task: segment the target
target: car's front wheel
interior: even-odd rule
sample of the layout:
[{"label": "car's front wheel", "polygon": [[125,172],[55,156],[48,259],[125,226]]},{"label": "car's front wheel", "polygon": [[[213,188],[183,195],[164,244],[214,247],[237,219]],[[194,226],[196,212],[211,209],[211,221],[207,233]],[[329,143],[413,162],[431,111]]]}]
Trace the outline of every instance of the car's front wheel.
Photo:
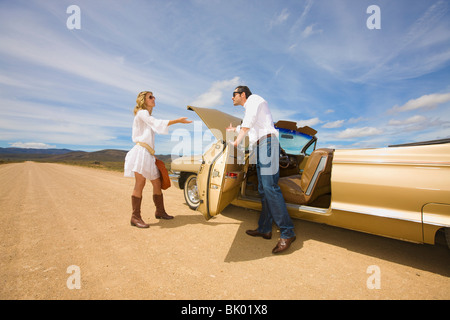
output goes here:
[{"label": "car's front wheel", "polygon": [[200,202],[198,194],[197,181],[197,176],[196,174],[192,174],[185,179],[184,190],[184,194],[185,200],[188,205],[192,210],[196,210],[199,205]]}]

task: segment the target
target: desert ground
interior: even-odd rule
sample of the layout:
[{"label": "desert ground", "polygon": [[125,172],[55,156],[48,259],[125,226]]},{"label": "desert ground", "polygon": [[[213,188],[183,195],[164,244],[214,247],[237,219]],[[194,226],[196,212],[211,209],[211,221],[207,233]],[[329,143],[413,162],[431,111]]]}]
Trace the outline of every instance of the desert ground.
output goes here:
[{"label": "desert ground", "polygon": [[131,204],[130,198],[135,180],[117,172],[59,164],[26,162],[0,165],[0,299],[158,299],[179,300],[202,299],[253,299],[257,300],[322,299],[450,299],[450,251],[442,243],[434,246],[415,244],[294,219],[297,239],[286,253],[274,256],[271,252],[277,241],[277,231],[274,225],[274,237],[270,240],[248,237],[244,230],[256,228],[258,212],[232,206],[227,207],[222,214],[208,221],[185,204],[182,191],[173,187],[164,192],[167,213],[175,216],[175,220],[165,221],[155,219],[151,183],[146,184],[143,199],[143,219],[152,226],[148,229],[140,229],[130,226]]}]

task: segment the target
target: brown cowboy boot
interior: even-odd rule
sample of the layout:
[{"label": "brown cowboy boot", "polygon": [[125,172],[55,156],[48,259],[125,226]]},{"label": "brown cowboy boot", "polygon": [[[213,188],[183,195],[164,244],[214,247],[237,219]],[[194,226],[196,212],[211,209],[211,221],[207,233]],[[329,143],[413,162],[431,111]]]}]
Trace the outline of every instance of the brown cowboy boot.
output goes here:
[{"label": "brown cowboy boot", "polygon": [[141,204],[142,198],[137,198],[139,197],[132,196],[132,208],[133,210],[131,219],[130,223],[132,227],[133,226],[140,228],[149,228],[150,225],[145,223],[142,219],[141,216]]},{"label": "brown cowboy boot", "polygon": [[173,219],[174,217],[169,215],[165,212],[163,196],[162,194],[158,195],[153,194],[153,200],[155,204],[156,208],[155,214],[155,218],[160,219],[167,219],[165,220]]}]

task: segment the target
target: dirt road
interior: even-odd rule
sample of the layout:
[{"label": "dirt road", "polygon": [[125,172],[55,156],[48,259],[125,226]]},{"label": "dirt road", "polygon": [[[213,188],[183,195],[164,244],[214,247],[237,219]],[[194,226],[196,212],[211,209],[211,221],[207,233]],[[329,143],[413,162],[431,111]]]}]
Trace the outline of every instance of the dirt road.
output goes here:
[{"label": "dirt road", "polygon": [[256,227],[258,212],[230,206],[219,216],[209,221],[187,207],[181,191],[172,187],[165,192],[166,210],[176,218],[168,222],[154,219],[151,184],[144,190],[143,219],[151,225],[149,229],[137,229],[129,225],[131,209],[130,196],[134,183],[133,179],[123,177],[121,173],[65,165],[27,162],[0,166],[0,299],[450,299],[450,254],[446,247],[413,244],[308,222],[295,220],[297,239],[287,254],[275,256],[270,252],[277,242],[276,235],[270,240],[248,237],[244,230]]}]

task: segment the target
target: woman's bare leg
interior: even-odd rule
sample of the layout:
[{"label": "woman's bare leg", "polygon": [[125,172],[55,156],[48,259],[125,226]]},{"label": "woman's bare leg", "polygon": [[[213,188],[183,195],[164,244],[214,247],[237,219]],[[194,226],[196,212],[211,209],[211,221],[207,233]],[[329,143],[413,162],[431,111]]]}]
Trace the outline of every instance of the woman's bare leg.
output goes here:
[{"label": "woman's bare leg", "polygon": [[132,195],[138,198],[142,198],[142,194],[144,187],[146,183],[146,178],[140,174],[136,172],[135,173],[135,184],[134,189]]}]

